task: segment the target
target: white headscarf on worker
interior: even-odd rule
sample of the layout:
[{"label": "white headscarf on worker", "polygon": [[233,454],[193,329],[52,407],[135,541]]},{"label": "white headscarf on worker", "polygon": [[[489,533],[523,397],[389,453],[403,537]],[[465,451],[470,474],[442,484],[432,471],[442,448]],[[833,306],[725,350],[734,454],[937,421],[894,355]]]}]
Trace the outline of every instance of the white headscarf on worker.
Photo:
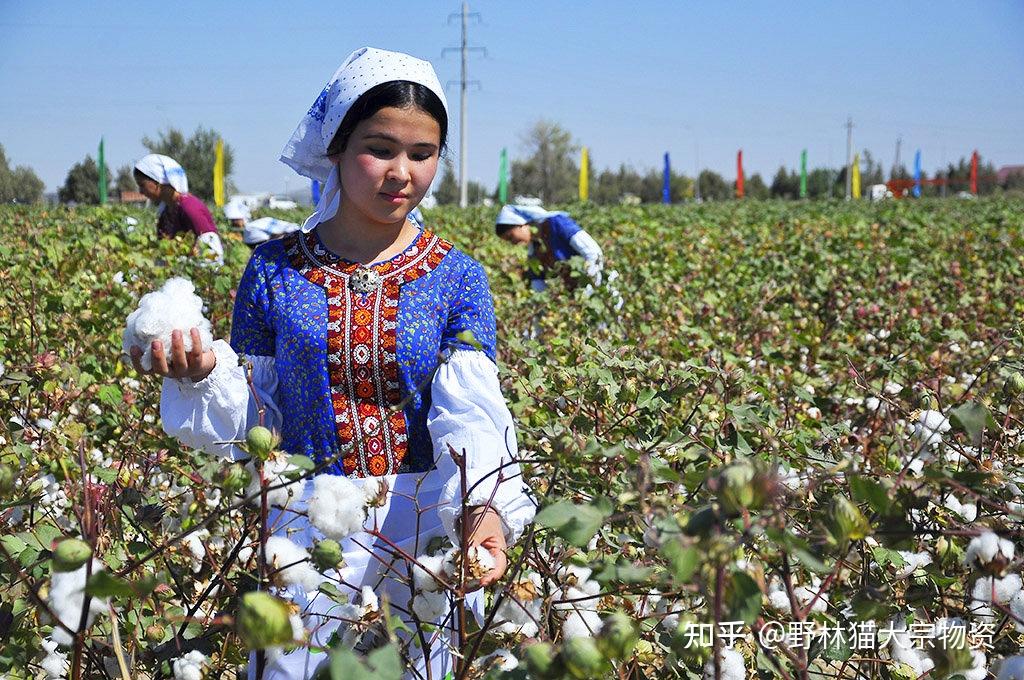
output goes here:
[{"label": "white headscarf on worker", "polygon": [[398,80],[410,81],[426,87],[438,97],[447,111],[447,104],[442,87],[430,63],[402,53],[364,47],[349,55],[324,88],[298,126],[283,151],[280,160],[292,168],[299,174],[324,184],[315,212],[303,224],[302,231],[309,231],[319,223],[330,219],[337,213],[340,202],[340,178],[336,167],[327,156],[327,150],[349,109],[360,96],[377,85]]},{"label": "white headscarf on worker", "polygon": [[158,154],[147,154],[135,164],[134,169],[160,184],[167,184],[180,193],[188,193],[188,183],[185,171],[179,163],[166,155]]}]

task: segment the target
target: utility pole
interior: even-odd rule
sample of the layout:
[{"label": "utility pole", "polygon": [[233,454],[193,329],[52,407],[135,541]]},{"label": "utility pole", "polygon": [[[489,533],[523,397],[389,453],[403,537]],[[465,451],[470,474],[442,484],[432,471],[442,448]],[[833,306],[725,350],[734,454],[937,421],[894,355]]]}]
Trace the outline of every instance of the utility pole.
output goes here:
[{"label": "utility pole", "polygon": [[845,198],[847,201],[851,200],[852,192],[852,179],[851,175],[852,163],[852,130],[854,126],[852,121],[852,117],[848,117],[846,125],[847,131],[847,152],[846,157],[845,190]]},{"label": "utility pole", "polygon": [[486,52],[485,48],[468,46],[467,27],[470,15],[480,20],[479,13],[470,13],[468,9],[468,2],[463,2],[461,13],[448,15],[449,24],[454,17],[461,17],[461,48],[444,48],[441,56],[450,51],[461,51],[460,106],[460,142],[459,163],[460,207],[468,207],[467,137],[467,86],[472,83],[479,85],[479,81],[471,81],[467,79],[467,54],[471,50]]},{"label": "utility pole", "polygon": [[891,175],[891,179],[902,179],[902,174],[900,169],[901,157],[901,146],[902,140],[901,136],[898,136],[896,142],[895,159]]}]

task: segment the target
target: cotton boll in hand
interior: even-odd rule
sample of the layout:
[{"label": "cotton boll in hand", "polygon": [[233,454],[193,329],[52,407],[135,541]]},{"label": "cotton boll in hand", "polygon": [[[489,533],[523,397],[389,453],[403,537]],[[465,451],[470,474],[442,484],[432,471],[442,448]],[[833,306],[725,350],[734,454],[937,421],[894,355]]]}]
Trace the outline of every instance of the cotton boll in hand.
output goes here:
[{"label": "cotton boll in hand", "polygon": [[143,295],[137,309],[128,316],[123,337],[123,353],[128,357],[132,347],[137,347],[143,352],[140,362],[145,371],[152,370],[152,354],[151,349],[153,341],[160,340],[166,352],[170,351],[172,331],[181,329],[186,353],[192,349],[190,330],[197,327],[204,348],[213,344],[210,322],[203,315],[203,301],[195,292],[195,287],[189,280],[179,277],[169,279],[159,290]]}]

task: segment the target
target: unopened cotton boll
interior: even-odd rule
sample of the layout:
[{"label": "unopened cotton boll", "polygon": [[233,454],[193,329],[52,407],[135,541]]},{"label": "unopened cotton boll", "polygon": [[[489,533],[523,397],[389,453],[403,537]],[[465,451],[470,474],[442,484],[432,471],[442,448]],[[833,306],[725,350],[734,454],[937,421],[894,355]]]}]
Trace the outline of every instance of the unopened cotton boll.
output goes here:
[{"label": "unopened cotton boll", "polygon": [[339,541],[355,533],[362,531],[366,517],[365,498],[361,490],[347,478],[337,475],[317,475],[313,480],[314,490],[308,504],[308,513],[311,523],[327,537]]},{"label": "unopened cotton boll", "polygon": [[183,656],[173,660],[172,665],[173,676],[175,680],[202,680],[203,670],[207,664],[208,660],[206,656],[201,652],[197,650],[192,650]]},{"label": "unopened cotton boll", "polygon": [[720,677],[721,680],[745,680],[746,674],[743,657],[741,653],[733,649],[721,649],[719,655],[720,676],[716,675],[714,658],[709,659],[704,666],[703,680],[716,680]]},{"label": "unopened cotton boll", "polygon": [[[48,601],[50,608],[70,631],[78,631],[85,599],[86,572],[89,564],[84,564],[75,571],[52,573]],[[105,598],[91,597],[84,627],[88,628],[97,614],[107,611],[108,602]],[[63,646],[70,646],[73,641],[72,637],[63,627],[55,626],[52,635],[53,640]],[[103,570],[103,565],[97,560],[93,560],[91,574]]]},{"label": "unopened cotton boll", "polygon": [[303,548],[286,537],[275,536],[268,539],[266,545],[266,553],[268,565],[274,570],[272,578],[285,587],[298,586],[308,593],[318,589],[323,580],[323,576],[310,564],[308,552]]},{"label": "unopened cotton boll", "polygon": [[167,281],[159,290],[148,293],[140,300],[138,308],[128,316],[123,337],[123,353],[128,356],[132,347],[138,347],[143,353],[140,362],[145,370],[152,370],[152,342],[159,339],[162,343],[166,354],[170,352],[171,335],[174,330],[182,330],[185,352],[191,351],[192,345],[190,330],[197,327],[203,348],[208,348],[213,342],[210,322],[203,315],[203,301],[195,292],[195,286],[188,280],[178,276]]}]

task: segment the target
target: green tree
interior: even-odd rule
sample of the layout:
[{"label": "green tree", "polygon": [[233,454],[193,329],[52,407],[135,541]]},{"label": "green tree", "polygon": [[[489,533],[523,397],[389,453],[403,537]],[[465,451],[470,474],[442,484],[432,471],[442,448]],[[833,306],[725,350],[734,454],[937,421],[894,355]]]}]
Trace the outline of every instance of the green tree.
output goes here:
[{"label": "green tree", "polygon": [[118,192],[133,191],[139,191],[134,179],[133,170],[133,165],[127,164],[120,167],[117,172],[114,184]]},{"label": "green tree", "polygon": [[868,149],[864,149],[861,154],[862,162],[862,187],[868,187],[875,184],[881,184],[885,182],[884,175],[884,170],[880,162],[875,161],[872,154]]},{"label": "green tree", "polygon": [[599,174],[591,186],[591,199],[597,203],[604,204],[619,204],[625,195],[629,194],[640,197],[643,189],[643,178],[632,168],[621,163],[617,172],[607,168]]},{"label": "green tree", "polygon": [[745,197],[753,199],[766,199],[770,197],[769,189],[762,178],[758,172],[745,179]]},{"label": "green tree", "polygon": [[728,200],[735,195],[732,186],[718,173],[711,170],[704,170],[700,172],[699,179],[700,192],[702,200],[709,201],[715,201]]},{"label": "green tree", "polygon": [[838,172],[831,168],[814,168],[808,174],[807,186],[808,190],[808,197],[812,199],[825,199],[840,196],[844,194],[845,188],[836,186],[836,179]]},{"label": "green tree", "polygon": [[[148,137],[142,138],[142,143],[150,152],[167,155],[177,161],[186,171],[190,193],[208,201],[213,200],[213,172],[217,141],[222,137],[214,130],[199,126],[189,139],[182,132],[172,127],[159,133],[155,140]],[[230,193],[234,188],[227,180],[233,169],[233,153],[230,144],[224,143],[224,170],[226,191]]]},{"label": "green tree", "polygon": [[792,171],[788,171],[784,166],[780,166],[773,179],[770,189],[770,193],[772,197],[788,199],[792,199],[799,198],[800,179],[798,174]]},{"label": "green tree", "polygon": [[572,139],[571,134],[556,123],[540,119],[521,139],[528,155],[525,160],[516,160],[512,162],[510,187],[511,193],[537,196],[546,202],[569,202],[577,199],[579,167],[575,158],[580,148]]},{"label": "green tree", "polygon": [[10,167],[3,148],[0,144],[0,203],[31,203],[40,201],[43,195],[44,183],[31,168],[24,166]]},{"label": "green tree", "polygon": [[439,205],[446,205],[457,204],[459,200],[459,188],[452,163],[450,159],[445,159],[442,164],[442,172],[440,180],[433,194]]},{"label": "green tree", "polygon": [[58,200],[64,203],[73,202],[81,204],[99,204],[99,169],[97,164],[91,156],[87,155],[84,160],[72,166],[68,173],[63,186],[58,189]]}]

